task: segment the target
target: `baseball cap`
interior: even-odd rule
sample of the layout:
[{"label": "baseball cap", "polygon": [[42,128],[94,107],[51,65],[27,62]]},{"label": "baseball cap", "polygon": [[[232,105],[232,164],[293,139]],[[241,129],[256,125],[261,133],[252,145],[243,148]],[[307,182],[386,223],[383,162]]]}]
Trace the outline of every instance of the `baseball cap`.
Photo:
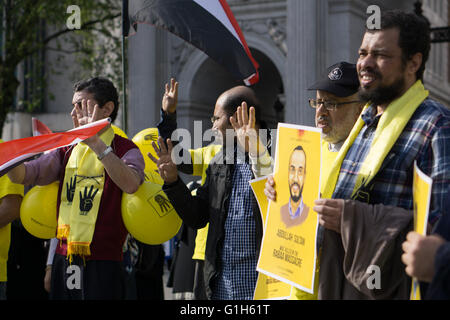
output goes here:
[{"label": "baseball cap", "polygon": [[322,75],[318,81],[308,88],[308,90],[320,90],[328,92],[333,94],[339,97],[346,97],[354,94],[357,92],[360,85],[356,69],[356,65],[346,62],[339,62],[327,68],[326,73]]}]

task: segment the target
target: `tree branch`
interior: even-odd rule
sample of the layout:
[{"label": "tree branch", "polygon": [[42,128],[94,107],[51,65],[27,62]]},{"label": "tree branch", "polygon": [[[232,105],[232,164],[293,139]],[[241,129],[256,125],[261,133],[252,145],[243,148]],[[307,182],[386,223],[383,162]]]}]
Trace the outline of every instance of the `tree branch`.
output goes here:
[{"label": "tree branch", "polygon": [[[59,37],[66,33],[73,32],[74,30],[66,28],[66,29],[61,30],[47,37],[41,42],[36,46],[34,46],[25,50],[23,55],[21,56],[26,56],[31,55],[41,48],[43,46],[44,46],[50,42],[50,41]],[[100,19],[92,20],[82,24],[80,30],[87,30],[91,29],[89,27],[98,23],[100,23],[111,19],[111,20],[121,16],[121,12],[117,14],[113,15],[108,15]]]},{"label": "tree branch", "polygon": [[[85,23],[81,25],[81,29],[80,30],[84,29],[89,26],[92,25],[103,22],[107,20],[114,19],[121,16],[121,13],[119,13],[115,15],[109,15],[104,17],[100,19],[90,21]],[[74,31],[74,30],[66,28],[66,29],[61,30],[49,36],[43,40],[43,41],[44,46],[46,44],[52,40],[66,33]]]}]

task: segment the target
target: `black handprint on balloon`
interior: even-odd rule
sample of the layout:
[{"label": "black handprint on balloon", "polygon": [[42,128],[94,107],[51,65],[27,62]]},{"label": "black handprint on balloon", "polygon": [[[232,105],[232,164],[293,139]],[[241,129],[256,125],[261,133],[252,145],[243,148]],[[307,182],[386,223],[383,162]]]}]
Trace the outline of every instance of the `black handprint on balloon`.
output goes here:
[{"label": "black handprint on balloon", "polygon": [[83,215],[87,215],[87,213],[91,210],[93,205],[93,201],[99,189],[96,189],[93,193],[93,189],[94,187],[92,184],[88,192],[88,187],[85,187],[84,192],[84,196],[80,190],[80,214]]},{"label": "black handprint on balloon", "polygon": [[157,141],[158,136],[157,135],[157,134],[150,133],[146,135],[145,134],[144,139],[146,141]]},{"label": "black handprint on balloon", "polygon": [[70,203],[72,203],[74,196],[75,189],[76,187],[76,179],[75,177],[71,177],[70,180],[70,184],[66,182],[66,193],[67,201]]},{"label": "black handprint on balloon", "polygon": [[154,199],[158,204],[159,205],[162,212],[168,211],[171,209],[171,205],[169,201],[169,200],[164,197],[160,195],[156,195]]}]

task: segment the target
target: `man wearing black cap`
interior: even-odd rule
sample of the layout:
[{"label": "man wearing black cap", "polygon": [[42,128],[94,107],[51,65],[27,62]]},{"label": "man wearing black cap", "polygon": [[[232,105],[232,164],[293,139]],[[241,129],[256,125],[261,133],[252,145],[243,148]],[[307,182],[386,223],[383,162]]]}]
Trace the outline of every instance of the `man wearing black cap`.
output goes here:
[{"label": "man wearing black cap", "polygon": [[[355,64],[351,64],[346,62],[339,62],[327,68],[325,72],[318,81],[308,88],[308,90],[316,90],[316,99],[309,99],[310,106],[316,110],[315,119],[316,126],[322,129],[322,163],[321,186],[323,189],[324,182],[341,147],[349,134],[363,107],[363,103],[359,100],[358,96],[359,82]],[[270,200],[275,201],[276,197],[275,183],[272,176],[269,176],[265,188],[265,194]],[[310,295],[293,287],[291,294],[291,299],[313,299],[317,296]],[[319,230],[319,246],[321,241],[322,227]],[[323,222],[319,215],[319,222]],[[317,286],[317,279],[315,286]]]},{"label": "man wearing black cap", "polygon": [[329,67],[324,75],[314,84],[307,89],[310,90],[316,90],[316,99],[309,99],[310,106],[316,109],[315,120],[316,126],[322,129],[322,137],[328,144],[328,149],[337,153],[350,132],[362,109],[363,105],[358,98],[358,94],[359,82],[356,69],[356,65],[345,62],[340,62]]},{"label": "man wearing black cap", "polygon": [[[310,106],[316,110],[315,119],[316,126],[322,129],[322,137],[325,143],[322,147],[324,151],[323,158],[323,176],[327,175],[328,171],[340,148],[349,134],[363,107],[363,103],[358,98],[358,94],[359,82],[355,64],[351,64],[346,62],[339,62],[329,67],[317,82],[308,88],[308,90],[316,90],[316,99],[309,99]],[[306,218],[307,210],[299,215],[289,214],[290,210],[288,204],[281,208],[281,216],[287,227],[302,223]],[[292,202],[292,187],[296,185],[289,180]],[[300,204],[300,196],[298,202]]]},{"label": "man wearing black cap", "polygon": [[[322,177],[326,177],[337,154],[351,130],[363,107],[363,103],[359,101],[358,96],[359,82],[355,64],[351,64],[346,62],[339,62],[329,67],[319,80],[307,89],[310,90],[316,90],[316,99],[309,99],[310,106],[316,110],[315,119],[316,126],[322,129],[322,136],[323,142],[322,149],[323,153],[322,158]],[[276,197],[275,184],[272,176],[269,176],[265,191],[266,195],[273,201]]]}]

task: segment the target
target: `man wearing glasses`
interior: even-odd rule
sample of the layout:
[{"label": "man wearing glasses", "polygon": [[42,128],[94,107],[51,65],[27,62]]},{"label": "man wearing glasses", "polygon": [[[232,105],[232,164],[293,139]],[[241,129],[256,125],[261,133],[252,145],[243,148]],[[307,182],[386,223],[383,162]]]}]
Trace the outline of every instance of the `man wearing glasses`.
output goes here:
[{"label": "man wearing glasses", "polygon": [[322,137],[328,144],[329,151],[338,152],[351,130],[363,107],[363,103],[359,101],[358,96],[359,83],[356,70],[356,65],[345,62],[340,62],[329,67],[325,75],[317,82],[307,89],[310,90],[316,90],[316,99],[309,99],[310,106],[316,110],[315,119],[316,126],[322,129]]},{"label": "man wearing glasses", "polygon": [[[328,175],[331,165],[336,157],[338,152],[345,141],[362,110],[363,104],[358,97],[359,82],[356,70],[356,65],[345,62],[339,62],[329,67],[325,73],[318,81],[308,88],[308,90],[316,90],[316,99],[309,99],[309,105],[315,109],[315,123],[317,127],[322,129],[322,135],[323,143],[322,148],[323,152],[322,179]],[[306,217],[306,213],[300,221],[300,217],[297,223],[301,223]],[[285,212],[288,212],[286,207]],[[286,224],[291,226],[291,223]]]},{"label": "man wearing glasses", "polygon": [[[321,188],[323,189],[326,178],[329,174],[333,163],[339,151],[353,127],[353,126],[360,114],[364,104],[358,100],[358,96],[359,82],[355,64],[351,64],[346,62],[339,62],[329,67],[318,81],[308,88],[308,90],[316,90],[316,99],[310,99],[309,104],[315,111],[315,123],[317,127],[322,129],[322,159]],[[270,175],[266,184],[265,191],[266,196],[272,201],[276,200],[275,180]],[[300,290],[293,288],[291,299],[316,299],[317,291],[315,288],[315,295],[310,295]],[[321,224],[318,237],[318,242],[320,247],[325,221],[318,217]],[[315,286],[317,289],[318,279],[318,275],[316,274]]]},{"label": "man wearing glasses", "polygon": [[[359,81],[356,69],[356,65],[345,62],[340,62],[329,67],[321,79],[308,88],[308,90],[316,90],[316,99],[309,99],[309,105],[316,110],[315,117],[315,122],[317,127],[322,129],[322,137],[323,141],[322,150],[323,151],[322,158],[322,178],[327,176],[334,160],[337,154],[351,130],[363,107],[363,103],[359,101],[358,96]],[[273,202],[276,198],[276,192],[274,188],[275,183],[272,176],[269,176],[265,191],[266,194]]]},{"label": "man wearing glasses", "polygon": [[[204,285],[207,298],[214,300],[252,300],[257,278],[256,265],[262,237],[263,226],[260,212],[249,185],[248,181],[256,177],[267,175],[273,171],[271,158],[261,139],[251,139],[261,124],[257,111],[259,103],[253,88],[238,86],[226,91],[219,96],[215,105],[212,118],[212,129],[216,138],[215,142],[222,144],[223,148],[211,159],[204,175],[206,179],[197,190],[197,194],[193,197],[178,175],[178,171],[190,174],[194,173],[194,164],[201,165],[193,157],[191,163],[176,166],[172,160],[172,142],[168,139],[176,128],[176,103],[165,105],[163,100],[162,120],[158,127],[160,133],[159,146],[154,145],[159,160],[153,158],[149,152],[149,157],[157,164],[159,172],[164,181],[163,190],[186,225],[194,229],[200,229],[209,223],[204,259]],[[178,85],[172,80],[171,86],[175,98]],[[239,151],[245,154],[245,158],[238,156]],[[171,93],[167,85],[166,94]],[[233,148],[232,152],[228,148]]]}]

